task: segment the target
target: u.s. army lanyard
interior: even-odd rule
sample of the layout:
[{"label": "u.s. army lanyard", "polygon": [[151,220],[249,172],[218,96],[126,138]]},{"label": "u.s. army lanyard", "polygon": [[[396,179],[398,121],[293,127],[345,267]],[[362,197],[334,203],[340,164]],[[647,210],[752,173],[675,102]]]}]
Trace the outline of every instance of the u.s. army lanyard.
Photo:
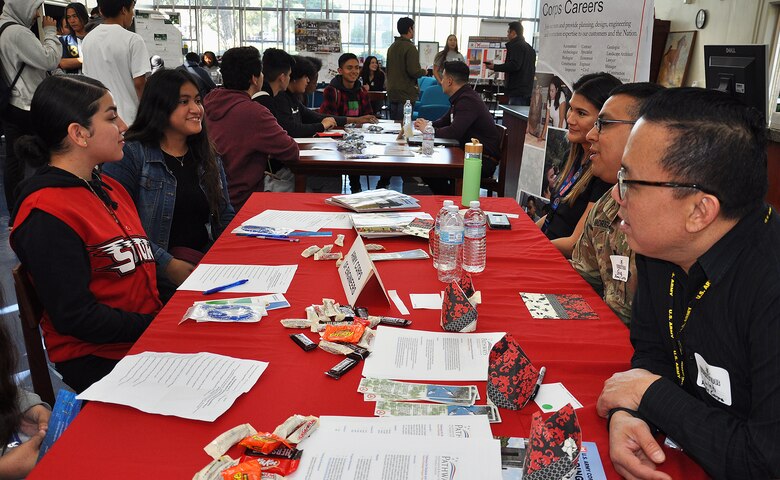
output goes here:
[{"label": "u.s. army lanyard", "polygon": [[694,306],[705,294],[711,285],[710,281],[706,281],[695,297],[689,303],[680,328],[675,333],[674,318],[675,273],[672,272],[670,281],[669,292],[669,299],[668,320],[669,332],[673,345],[673,353],[675,364],[676,374],[680,385],[683,385],[685,378],[684,361],[681,337],[682,332],[687,324]]}]

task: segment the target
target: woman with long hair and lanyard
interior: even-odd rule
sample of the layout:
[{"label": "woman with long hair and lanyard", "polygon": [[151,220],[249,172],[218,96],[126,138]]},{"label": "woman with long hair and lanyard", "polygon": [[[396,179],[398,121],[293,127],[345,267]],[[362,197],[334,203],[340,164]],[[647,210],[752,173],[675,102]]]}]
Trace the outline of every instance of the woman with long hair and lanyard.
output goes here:
[{"label": "woman with long hair and lanyard", "polygon": [[620,80],[609,74],[602,72],[583,76],[575,82],[567,116],[568,130],[567,137],[571,145],[569,156],[555,182],[550,200],[550,212],[538,222],[545,234],[566,258],[570,258],[574,246],[584,228],[585,220],[594,203],[612,186],[591,175],[588,153],[589,145],[586,138],[611,90],[621,84]]},{"label": "woman with long hair and lanyard", "polygon": [[31,277],[44,308],[41,326],[49,357],[68,385],[79,393],[110,372],[144,331],[161,307],[157,290],[154,256],[132,199],[119,183],[109,178],[101,178],[95,167],[106,162],[116,162],[122,158],[126,125],[117,114],[117,107],[109,91],[99,81],[79,75],[62,75],[45,78],[36,91],[30,104],[34,135],[20,138],[16,146],[19,155],[34,167],[40,167],[32,177],[20,185],[21,192],[12,216],[11,246]]},{"label": "woman with long hair and lanyard", "polygon": [[150,77],[141,99],[136,120],[127,133],[122,161],[105,164],[102,171],[123,185],[135,202],[144,228],[150,238],[158,270],[158,286],[161,298],[165,303],[192,271],[205,253],[236,214],[229,200],[224,170],[207,133],[202,102],[195,80],[189,73],[178,70],[160,70]]}]

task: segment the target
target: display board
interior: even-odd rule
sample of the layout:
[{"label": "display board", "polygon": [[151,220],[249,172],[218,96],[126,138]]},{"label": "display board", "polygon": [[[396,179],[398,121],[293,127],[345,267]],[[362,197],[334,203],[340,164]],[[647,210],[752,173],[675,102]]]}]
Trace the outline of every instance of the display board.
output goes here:
[{"label": "display board", "polygon": [[491,61],[497,64],[504,63],[506,56],[506,38],[502,37],[474,36],[468,38],[468,47],[466,59],[469,66],[471,80],[476,80],[492,78],[503,80],[503,73],[495,72],[486,68],[484,62]]},{"label": "display board", "polygon": [[184,63],[182,33],[176,25],[172,24],[167,14],[159,11],[140,9],[136,9],[134,24],[136,33],[140,35],[144,41],[150,56],[159,55],[167,68],[174,68]]},{"label": "display board", "polygon": [[532,196],[548,198],[555,180],[556,167],[562,166],[569,153],[566,118],[572,85],[584,74],[607,71],[625,82],[649,81],[654,0],[600,0],[596,2],[544,4],[541,12],[538,57],[518,184],[518,204]]},{"label": "display board", "polygon": [[303,52],[342,53],[340,20],[311,19],[299,18],[295,18],[295,33],[296,51]]},{"label": "display board", "polygon": [[436,56],[439,51],[439,42],[418,41],[418,47],[420,64],[422,68],[432,68]]}]

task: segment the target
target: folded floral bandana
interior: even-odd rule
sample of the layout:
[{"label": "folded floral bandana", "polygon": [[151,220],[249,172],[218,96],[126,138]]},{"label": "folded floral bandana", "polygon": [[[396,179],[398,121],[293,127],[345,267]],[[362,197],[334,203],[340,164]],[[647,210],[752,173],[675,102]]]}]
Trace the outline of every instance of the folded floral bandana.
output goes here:
[{"label": "folded floral bandana", "polygon": [[441,312],[441,326],[445,331],[454,332],[472,332],[476,329],[477,321],[477,313],[476,306],[479,302],[480,292],[475,292],[470,275],[465,274],[459,282],[452,282],[445,288]]},{"label": "folded floral bandana", "polygon": [[531,430],[526,448],[526,454],[523,467],[523,480],[558,480],[567,478],[575,472],[582,444],[581,431],[575,411],[571,405],[567,404],[543,422],[541,413],[536,412],[532,418]]},{"label": "folded floral bandana", "polygon": [[524,407],[532,397],[540,372],[534,367],[517,342],[511,335],[507,334],[493,346],[489,358],[487,389],[488,397],[496,406],[512,410],[518,410]]}]

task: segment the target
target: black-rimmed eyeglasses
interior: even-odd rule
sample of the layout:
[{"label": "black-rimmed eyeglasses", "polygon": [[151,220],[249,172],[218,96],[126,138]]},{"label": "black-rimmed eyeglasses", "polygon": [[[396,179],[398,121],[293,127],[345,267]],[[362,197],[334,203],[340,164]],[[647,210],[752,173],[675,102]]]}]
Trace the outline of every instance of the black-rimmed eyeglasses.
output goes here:
[{"label": "black-rimmed eyeglasses", "polygon": [[659,182],[639,180],[629,180],[625,178],[626,174],[625,169],[621,168],[618,172],[617,176],[618,182],[618,191],[620,200],[624,200],[629,185],[631,184],[655,187],[676,188],[684,188],[695,189],[711,195],[718,196],[715,192],[700,185],[691,183],[663,182]]},{"label": "black-rimmed eyeglasses", "polygon": [[636,120],[617,120],[609,119],[597,118],[595,122],[594,121],[594,126],[599,134],[600,134],[604,126],[610,124],[627,124],[634,125],[636,122]]}]

